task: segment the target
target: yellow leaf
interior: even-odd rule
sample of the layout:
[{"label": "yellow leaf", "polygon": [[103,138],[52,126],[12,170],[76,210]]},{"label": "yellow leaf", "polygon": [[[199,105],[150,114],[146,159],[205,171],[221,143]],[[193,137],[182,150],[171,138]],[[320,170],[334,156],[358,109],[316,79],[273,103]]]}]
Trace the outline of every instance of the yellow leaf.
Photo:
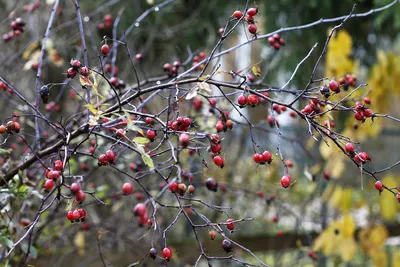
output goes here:
[{"label": "yellow leaf", "polygon": [[74,237],[73,242],[74,244],[77,249],[79,255],[84,255],[85,253],[85,236],[84,232],[80,231],[78,231]]},{"label": "yellow leaf", "polygon": [[340,30],[333,35],[328,45],[326,57],[325,76],[330,77],[341,75],[348,73],[353,72],[354,63],[350,56],[352,48],[352,41],[351,37],[348,32],[344,30]]},{"label": "yellow leaf", "polygon": [[86,107],[90,110],[92,114],[97,115],[98,114],[98,110],[95,108],[94,107],[92,104],[86,104],[85,107]]},{"label": "yellow leaf", "polygon": [[384,225],[382,224],[378,224],[363,229],[359,232],[358,236],[360,241],[361,247],[366,255],[373,256],[381,249],[382,249],[389,235],[388,231]]},{"label": "yellow leaf", "polygon": [[[374,264],[373,265],[373,266],[378,267],[387,267],[388,265],[388,259],[387,255],[385,251],[378,251],[372,258]],[[398,262],[397,263],[398,265]]]},{"label": "yellow leaf", "polygon": [[[380,213],[383,218],[387,220],[393,220],[396,218],[397,212],[397,208],[399,204],[395,197],[391,193],[387,191],[383,191],[380,196],[379,199]],[[396,180],[391,176],[386,177],[382,179],[383,184],[387,186],[388,187],[393,187],[397,186]]]},{"label": "yellow leaf", "polygon": [[356,229],[356,226],[354,221],[351,215],[347,214],[343,217],[343,223],[342,227],[341,232],[344,238],[352,238]]},{"label": "yellow leaf", "polygon": [[353,258],[357,251],[357,245],[355,240],[353,239],[345,239],[341,241],[338,246],[339,252],[339,254],[343,260],[344,261],[349,261]]},{"label": "yellow leaf", "polygon": [[398,266],[398,264],[400,261],[400,249],[398,248],[396,248],[396,250],[393,255],[392,263],[392,267],[394,267]]},{"label": "yellow leaf", "polygon": [[79,75],[80,82],[82,86],[82,87],[89,86],[93,87],[93,84],[91,80],[90,81],[90,76],[92,75],[87,76]]},{"label": "yellow leaf", "polygon": [[254,65],[251,69],[254,75],[258,76],[256,77],[261,77],[261,70],[259,66],[258,65]]},{"label": "yellow leaf", "polygon": [[145,144],[149,142],[149,139],[144,137],[135,137],[132,141],[137,144]]}]

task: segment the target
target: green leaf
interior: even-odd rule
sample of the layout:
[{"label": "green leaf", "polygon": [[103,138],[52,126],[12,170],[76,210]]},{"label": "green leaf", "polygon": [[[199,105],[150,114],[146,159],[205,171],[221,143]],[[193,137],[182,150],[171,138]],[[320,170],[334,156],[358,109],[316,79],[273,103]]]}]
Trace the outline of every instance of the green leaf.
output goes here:
[{"label": "green leaf", "polygon": [[4,149],[0,148],[0,155],[3,154],[10,154],[12,150],[10,149]]},{"label": "green leaf", "polygon": [[142,146],[138,146],[138,150],[140,151],[143,162],[151,169],[155,168],[154,167],[154,165],[153,161],[149,155],[145,152],[143,147]]},{"label": "green leaf", "polygon": [[9,248],[11,248],[13,245],[14,244],[13,241],[4,236],[0,236],[0,243],[5,245]]},{"label": "green leaf", "polygon": [[[38,254],[37,250],[35,246],[31,245],[30,248],[30,256],[34,259],[36,259]],[[21,248],[24,253],[27,253],[28,251],[28,243],[27,245],[26,243],[21,245]]]},{"label": "green leaf", "polygon": [[137,144],[145,144],[149,142],[150,140],[148,138],[142,137],[135,137],[132,141]]}]

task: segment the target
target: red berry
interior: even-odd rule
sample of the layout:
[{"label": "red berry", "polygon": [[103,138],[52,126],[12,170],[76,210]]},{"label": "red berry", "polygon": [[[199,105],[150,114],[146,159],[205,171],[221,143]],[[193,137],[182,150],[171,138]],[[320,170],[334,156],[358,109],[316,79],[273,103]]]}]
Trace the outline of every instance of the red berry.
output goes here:
[{"label": "red berry", "polygon": [[45,177],[48,177],[49,179],[53,179],[53,180],[58,178],[60,177],[60,173],[59,171],[51,170],[47,173],[49,174]]},{"label": "red berry", "polygon": [[220,156],[215,156],[213,159],[214,163],[218,166],[222,168],[224,167],[224,161],[222,157]]},{"label": "red berry", "polygon": [[248,104],[253,105],[251,106],[256,106],[258,103],[258,96],[253,94],[250,94],[247,99]]},{"label": "red berry", "polygon": [[[100,166],[109,164],[108,163],[108,158],[106,154],[103,154],[99,156],[98,161],[98,165]],[[93,150],[92,154],[94,152]],[[94,151],[94,148],[93,149]]]},{"label": "red berry", "polygon": [[7,130],[7,129],[4,125],[0,125],[0,134],[4,134]]},{"label": "red berry", "polygon": [[381,181],[376,181],[375,183],[375,187],[378,191],[382,191],[383,189],[383,185]]},{"label": "red berry", "polygon": [[271,37],[270,38],[269,36],[268,41],[270,44],[271,45],[272,45],[276,42],[275,38]]},{"label": "red berry", "polygon": [[66,216],[69,221],[73,221],[74,219],[73,211],[68,211]]},{"label": "red berry", "polygon": [[364,120],[364,113],[362,111],[358,111],[360,112],[356,112],[354,115],[354,118],[357,120],[361,121]]},{"label": "red berry", "polygon": [[76,193],[75,200],[78,202],[84,201],[86,197],[86,194],[82,191],[81,190]]},{"label": "red berry", "polygon": [[154,119],[149,117],[148,116],[145,120],[146,124],[151,125],[154,123]]},{"label": "red berry", "polygon": [[296,114],[294,111],[290,111],[289,115],[291,116],[289,117],[296,118],[297,115]]},{"label": "red berry", "polygon": [[244,107],[247,103],[247,97],[245,95],[241,95],[239,96],[237,101],[240,107]]},{"label": "red berry", "polygon": [[134,189],[133,185],[130,183],[125,183],[122,188],[123,193],[126,195],[128,195],[132,193]]},{"label": "red berry", "polygon": [[281,237],[282,235],[283,237],[284,233],[282,230],[278,230],[277,232],[277,236]]},{"label": "red berry", "polygon": [[184,133],[182,133],[179,137],[179,143],[183,146],[185,147],[189,145],[190,140],[190,136],[188,134]]},{"label": "red berry", "polygon": [[56,160],[54,163],[54,169],[58,171],[62,171],[63,169],[63,162],[60,160]]},{"label": "red berry", "polygon": [[212,191],[217,192],[218,188],[218,184],[215,179],[210,177],[211,178],[207,178],[206,182],[206,186],[208,190]]},{"label": "red berry", "polygon": [[165,247],[162,252],[162,254],[165,260],[169,261],[172,255],[172,253],[171,249],[170,249],[166,247]]},{"label": "red berry", "polygon": [[240,19],[243,15],[241,11],[238,10],[234,12],[233,15],[236,19]]},{"label": "red berry", "polygon": [[233,219],[229,218],[226,222],[227,223],[226,226],[230,231],[233,231],[235,228],[236,227]]},{"label": "red berry", "polygon": [[169,63],[165,63],[163,66],[164,71],[170,71],[171,67],[171,64]]},{"label": "red berry", "polygon": [[282,177],[280,182],[282,187],[287,188],[290,186],[291,180],[290,176],[288,175],[286,175]]},{"label": "red berry", "polygon": [[143,55],[139,53],[140,54],[136,54],[136,60],[141,61],[143,59]]},{"label": "red berry", "polygon": [[363,113],[365,117],[367,117],[368,118],[373,116],[373,112],[369,109],[364,109]]},{"label": "red berry", "polygon": [[285,162],[286,166],[290,168],[291,167],[293,167],[293,161],[289,160],[286,160]]},{"label": "red berry", "polygon": [[108,14],[104,16],[104,21],[107,22],[112,22],[113,18],[112,15]]},{"label": "red berry", "polygon": [[261,158],[263,161],[269,163],[267,164],[271,163],[272,159],[272,154],[268,151],[264,151],[261,156]]},{"label": "red berry", "polygon": [[71,79],[75,78],[75,77],[77,73],[77,72],[74,68],[70,67],[72,68],[68,68],[66,75],[67,73],[67,78],[71,78]]},{"label": "red berry", "polygon": [[84,66],[85,67],[81,67],[80,70],[80,75],[87,77],[90,73],[90,69],[88,67]]},{"label": "red berry", "polygon": [[257,9],[255,8],[252,8],[248,9],[247,13],[249,16],[253,16],[257,15]]},{"label": "red berry", "polygon": [[227,120],[226,122],[226,126],[228,129],[232,129],[233,125],[233,124],[232,120]]},{"label": "red berry", "polygon": [[47,181],[46,179],[44,186],[47,191],[49,191],[53,188],[55,184],[53,180],[52,179],[48,179]]},{"label": "red berry", "polygon": [[212,98],[209,99],[210,106],[215,106],[217,103],[216,99]]},{"label": "red berry", "polygon": [[169,189],[172,193],[173,193],[177,192],[178,188],[178,183],[174,182],[170,184]]},{"label": "red berry", "polygon": [[79,192],[81,188],[79,184],[77,183],[72,183],[70,187],[71,192],[74,194],[78,192],[78,190]]},{"label": "red berry", "polygon": [[80,219],[84,219],[85,218],[87,213],[86,212],[84,209],[78,209],[78,211],[80,215]]},{"label": "red berry", "polygon": [[272,221],[276,223],[277,221],[278,223],[278,217],[277,216],[273,216]]},{"label": "red berry", "polygon": [[79,212],[80,211],[77,210],[73,211],[72,216],[73,220],[77,220],[81,217]]},{"label": "red berry", "polygon": [[101,52],[103,55],[107,55],[109,53],[110,49],[109,45],[105,44],[101,47]]},{"label": "red berry", "polygon": [[139,203],[134,207],[133,212],[135,216],[141,217],[145,216],[145,215],[147,211],[145,204],[141,203]]},{"label": "red berry", "polygon": [[212,241],[213,240],[216,238],[217,233],[215,231],[211,230],[209,233],[209,235]]},{"label": "red berry", "polygon": [[115,154],[112,150],[107,150],[105,154],[107,158],[107,160],[109,163],[113,163],[116,159],[116,155]]},{"label": "red berry", "polygon": [[337,81],[333,80],[332,79],[329,83],[329,87],[331,91],[335,92],[339,91],[339,85]]},{"label": "red berry", "polygon": [[349,153],[353,152],[355,148],[353,144],[352,143],[348,143],[345,145],[345,149],[347,153]]},{"label": "red berry", "polygon": [[371,104],[371,99],[368,97],[364,97],[364,100],[365,104]]},{"label": "red berry", "polygon": [[222,122],[218,121],[216,125],[216,128],[217,132],[220,132],[224,130],[224,124],[223,126]]},{"label": "red berry", "polygon": [[304,114],[311,114],[309,113],[313,112],[314,108],[312,107],[315,105],[309,104],[302,110],[303,115]]},{"label": "red berry", "polygon": [[156,136],[156,132],[153,130],[149,129],[146,134],[147,136],[150,140],[151,141],[153,141],[154,140]]},{"label": "red berry", "polygon": [[257,30],[257,26],[254,24],[249,24],[248,27],[248,31],[252,34],[256,34]]}]

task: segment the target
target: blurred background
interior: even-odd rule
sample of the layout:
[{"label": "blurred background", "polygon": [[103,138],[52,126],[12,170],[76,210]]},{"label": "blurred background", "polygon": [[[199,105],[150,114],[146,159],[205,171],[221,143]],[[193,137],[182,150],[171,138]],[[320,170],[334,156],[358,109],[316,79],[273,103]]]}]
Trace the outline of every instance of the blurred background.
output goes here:
[{"label": "blurred background", "polygon": [[[311,137],[306,123],[285,113],[277,116],[280,124],[280,146],[285,159],[293,162],[290,172],[296,182],[289,190],[283,190],[279,184],[283,169],[276,154],[270,166],[256,166],[252,159],[253,151],[248,129],[238,114],[232,111],[232,116],[238,124],[225,136],[225,169],[211,165],[205,169],[200,157],[182,157],[182,165],[193,178],[197,197],[215,205],[232,207],[228,215],[235,219],[251,217],[255,220],[237,223],[237,230],[230,237],[255,253],[261,260],[273,266],[398,266],[400,259],[399,204],[394,196],[385,191],[380,195],[374,187],[374,179],[365,175],[333,144],[328,145],[317,135],[318,141]],[[103,266],[101,255],[109,266],[127,266],[135,262],[139,266],[162,266],[163,261],[143,257],[149,251],[153,232],[139,226],[130,209],[143,200],[144,194],[139,188],[132,196],[121,196],[119,191],[126,178],[111,168],[96,168],[96,161],[88,157],[75,157],[70,163],[72,173],[85,173],[85,187],[96,190],[96,196],[109,205],[102,205],[91,198],[84,204],[89,214],[86,224],[72,225],[64,217],[68,204],[62,203],[44,215],[35,235],[29,263],[33,266]],[[155,0],[81,0],[80,4],[89,58],[89,66],[99,66],[98,51],[104,36],[121,38],[125,30],[134,25],[126,40],[133,55],[142,53],[144,60],[135,63],[141,80],[164,75],[162,65],[177,60],[185,62],[190,55],[205,52],[208,56],[220,37],[218,31],[237,8],[243,11],[245,0],[224,1],[176,0],[145,17],[135,26],[136,19],[148,9],[162,2]],[[326,55],[316,72],[315,78],[338,78],[347,73],[354,73],[358,83],[368,85],[351,95],[349,107],[366,96],[370,98],[373,112],[399,117],[400,69],[400,2],[385,10],[362,18],[351,18],[333,36]],[[272,48],[265,39],[253,42],[224,56],[221,60],[221,71],[242,70],[243,75],[253,75],[251,66],[257,63],[264,77],[255,77],[255,85],[263,89],[263,83],[280,87],[289,79],[297,65],[308,53],[313,45],[318,43],[317,48],[301,66],[289,86],[293,90],[304,90],[331,29],[341,21],[280,33],[287,44],[278,51]],[[33,102],[38,61],[42,39],[55,1],[28,1],[0,0],[0,35],[9,34],[11,21],[20,16],[26,23],[23,34],[3,43],[0,54],[0,75]],[[271,0],[267,1],[249,1],[249,7],[258,6],[257,25],[260,36],[282,28],[307,24],[322,18],[333,18],[349,14],[356,1],[355,13],[362,13],[391,4],[390,0],[297,1],[293,0]],[[388,167],[400,160],[399,123],[382,118],[356,124],[351,112],[335,112],[328,118],[334,130],[359,143],[356,149],[368,152],[372,159],[367,168],[374,171]],[[42,74],[43,83],[65,83],[65,71],[71,58],[83,59],[80,34],[73,1],[60,1],[46,49]],[[33,185],[26,185],[27,194],[7,193],[0,197],[3,217],[5,209],[13,211],[12,223],[0,223],[0,244],[8,247],[10,228],[14,239],[24,232],[20,221],[32,219],[40,201],[34,194],[45,194],[41,190],[43,179],[33,179]],[[168,244],[175,253],[168,266],[193,266],[200,253],[190,224],[182,217],[168,232]],[[275,154],[278,141],[277,131],[265,121],[270,110],[265,105],[243,113],[259,127],[251,133],[257,144]],[[51,99],[58,108],[44,106],[40,109],[51,119],[69,118],[76,110],[74,90],[60,84],[50,90]],[[1,95],[2,121],[13,114],[28,112],[12,92],[2,91]],[[118,76],[129,86],[136,83],[124,46],[119,46],[116,61]],[[198,234],[210,255],[226,256],[220,245],[222,239],[210,240],[207,229],[201,229]],[[244,26],[240,25],[222,45],[223,50],[251,39]],[[395,167],[376,175],[387,187],[398,187],[400,168]],[[176,216],[176,210],[161,208],[157,211],[161,227],[167,227]],[[212,221],[224,222],[227,216],[199,205],[198,209]],[[130,162],[141,166],[140,158],[126,154],[117,167],[128,170]],[[215,194],[204,187],[206,177],[214,177],[221,186]],[[149,176],[146,184],[155,195],[159,189],[160,177]],[[258,262],[243,250],[235,248],[235,256],[258,266]],[[104,15],[110,15],[119,22],[115,32],[104,25]],[[17,266],[27,246],[21,246],[7,266]],[[28,137],[34,134],[34,121],[25,118],[24,134]],[[200,116],[208,117],[208,122],[200,125],[209,130],[216,120],[205,108]],[[2,153],[2,167],[6,158],[18,158],[24,148],[21,144],[10,155]],[[289,103],[294,97],[289,94],[271,93],[271,97]],[[212,261],[212,266],[242,266],[232,261]],[[12,148],[18,140],[13,137],[2,145],[2,149]],[[160,256],[164,243],[156,237],[154,241]],[[149,111],[160,110],[159,102],[147,105]],[[175,199],[167,194],[162,199],[164,203],[174,203]],[[83,94],[78,80],[69,84]],[[226,75],[219,75],[218,80],[233,81]],[[302,108],[306,102],[302,99],[297,107]],[[201,261],[199,266],[207,266],[206,261]],[[194,214],[193,222],[201,222]]]}]

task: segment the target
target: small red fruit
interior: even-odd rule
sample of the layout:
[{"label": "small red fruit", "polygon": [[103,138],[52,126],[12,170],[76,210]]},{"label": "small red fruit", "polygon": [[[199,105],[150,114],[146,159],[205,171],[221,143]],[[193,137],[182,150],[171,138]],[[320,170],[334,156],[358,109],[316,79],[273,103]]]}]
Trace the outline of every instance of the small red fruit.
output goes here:
[{"label": "small red fruit", "polygon": [[248,9],[247,13],[249,16],[253,16],[257,15],[257,8],[251,8],[249,9]]},{"label": "small red fruit", "polygon": [[213,240],[216,238],[217,233],[216,232],[212,230],[212,231],[209,232],[209,235],[212,241]]},{"label": "small red fruit", "polygon": [[79,191],[80,191],[81,188],[79,184],[77,183],[72,183],[70,187],[71,192],[74,194],[75,194]]},{"label": "small red fruit", "polygon": [[166,248],[163,249],[162,254],[165,260],[169,261],[172,255],[172,253],[171,249],[170,249],[166,247]]},{"label": "small red fruit", "polygon": [[354,115],[354,118],[357,120],[361,121],[364,120],[364,113],[362,111],[358,111],[360,112],[356,112]]},{"label": "small red fruit", "polygon": [[247,103],[247,97],[245,95],[241,95],[239,96],[237,101],[240,107],[244,107]]},{"label": "small red fruit", "polygon": [[187,147],[189,145],[190,141],[190,136],[187,134],[186,133],[182,133],[179,137],[179,142],[183,147]]},{"label": "small red fruit", "polygon": [[110,50],[110,49],[109,45],[105,44],[101,47],[101,52],[104,56],[108,54]]},{"label": "small red fruit", "polygon": [[331,91],[336,92],[340,91],[339,90],[339,85],[337,81],[333,80],[332,79],[329,83],[329,87]]},{"label": "small red fruit", "polygon": [[368,97],[364,97],[364,100],[365,104],[371,104],[371,99]]},{"label": "small red fruit", "polygon": [[62,171],[63,169],[63,162],[60,160],[56,160],[54,163],[54,169],[58,171]]},{"label": "small red fruit", "polygon": [[128,195],[132,193],[134,189],[133,185],[130,183],[125,183],[122,188],[123,193],[126,195]]},{"label": "small red fruit", "polygon": [[282,177],[280,182],[282,187],[287,188],[290,186],[291,180],[290,176],[288,175],[286,175]]},{"label": "small red fruit", "polygon": [[142,217],[146,214],[147,210],[145,204],[141,203],[139,203],[134,207],[133,212],[135,216]]},{"label": "small red fruit", "polygon": [[146,134],[147,136],[150,140],[150,141],[154,141],[154,140],[156,136],[156,132],[153,130],[149,129]]},{"label": "small red fruit", "polygon": [[262,155],[261,156],[261,157],[263,161],[269,163],[267,164],[271,163],[272,159],[272,154],[268,151],[264,151]]},{"label": "small red fruit", "polygon": [[249,24],[248,27],[248,31],[252,34],[256,34],[257,30],[257,26],[254,24]]},{"label": "small red fruit", "polygon": [[69,221],[73,221],[74,219],[73,211],[68,211],[66,216]]},{"label": "small red fruit", "polygon": [[347,153],[349,153],[354,152],[355,148],[353,144],[352,143],[348,143],[345,145],[345,149]]},{"label": "small red fruit", "polygon": [[227,223],[226,226],[230,231],[233,231],[234,230],[236,226],[235,227],[235,223],[233,219],[229,218],[226,222]]},{"label": "small red fruit", "polygon": [[173,193],[177,192],[178,188],[178,183],[174,182],[170,184],[169,189],[172,193]]},{"label": "small red fruit", "polygon": [[379,191],[381,192],[383,189],[383,185],[381,181],[376,181],[375,184],[375,188]]},{"label": "small red fruit", "polygon": [[51,179],[47,179],[45,182],[44,186],[47,191],[49,191],[53,188],[55,184],[53,180]]},{"label": "small red fruit", "polygon": [[86,196],[85,192],[84,192],[80,190],[80,191],[77,192],[75,198],[76,201],[79,202],[84,201],[86,197]]},{"label": "small red fruit", "polygon": [[233,17],[237,18],[235,19],[240,19],[243,15],[241,11],[237,10],[233,13]]},{"label": "small red fruit", "polygon": [[141,61],[143,59],[143,55],[139,53],[140,54],[136,54],[136,60]]},{"label": "small red fruit", "polygon": [[214,163],[218,166],[222,168],[224,167],[224,159],[220,156],[215,156],[213,159]]},{"label": "small red fruit", "polygon": [[364,112],[364,116],[368,118],[373,116],[373,112],[369,109],[364,109],[363,114]]},{"label": "small red fruit", "polygon": [[247,99],[248,104],[253,105],[251,106],[256,106],[258,103],[258,96],[253,94],[250,94]]}]

